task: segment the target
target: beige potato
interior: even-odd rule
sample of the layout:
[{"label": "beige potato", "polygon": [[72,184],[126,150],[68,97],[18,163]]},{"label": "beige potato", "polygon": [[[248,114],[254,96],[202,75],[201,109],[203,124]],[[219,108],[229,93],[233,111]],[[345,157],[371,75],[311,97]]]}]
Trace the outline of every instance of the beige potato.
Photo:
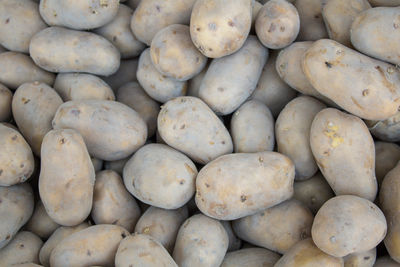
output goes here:
[{"label": "beige potato", "polygon": [[106,39],[93,33],[81,31],[72,30],[59,27],[49,27],[39,32],[32,37],[29,49],[30,55],[34,62],[40,67],[48,71],[55,72],[85,72],[98,75],[103,75],[107,76],[115,73],[119,67],[120,63],[120,54],[117,48]]},{"label": "beige potato", "polygon": [[128,191],[141,201],[147,204],[157,207],[167,209],[176,209],[181,207],[188,202],[195,192],[195,181],[197,173],[196,166],[187,156],[172,148],[162,144],[148,144],[139,149],[126,164],[123,171],[123,177],[125,185]]},{"label": "beige potato", "polygon": [[59,73],[56,78],[54,85],[54,88],[64,101],[83,100],[91,99],[106,100],[115,100],[115,95],[110,86],[97,76],[89,74],[71,73]]},{"label": "beige potato", "polygon": [[239,239],[233,231],[232,226],[230,221],[220,221],[220,222],[224,228],[228,235],[229,241],[228,247],[228,251],[232,251],[239,250],[241,247],[242,243],[241,239]]},{"label": "beige potato", "polygon": [[394,6],[392,7],[398,6],[400,5],[400,1],[398,0],[369,0],[370,4],[373,6]]},{"label": "beige potato", "polygon": [[112,161],[106,161],[104,164],[105,171],[106,170],[112,170],[116,172],[120,175],[122,175],[123,171],[123,169],[126,163],[131,157],[130,156],[128,157],[120,160]]},{"label": "beige potato", "polygon": [[98,159],[93,157],[91,157],[91,159],[95,172],[101,171],[103,166],[103,160]]},{"label": "beige potato", "polygon": [[52,234],[60,225],[53,221],[47,213],[43,204],[40,200],[36,202],[36,204],[35,209],[32,216],[25,226],[25,229],[35,234],[44,240],[50,237]]},{"label": "beige potato", "polygon": [[138,58],[133,58],[135,59],[131,59],[121,60],[119,69],[113,74],[109,76],[104,76],[100,77],[115,91],[113,92],[117,92],[118,88],[119,88],[129,82],[136,81],[137,81],[136,72],[137,74],[138,62]]},{"label": "beige potato", "polygon": [[299,242],[293,246],[290,250],[283,255],[273,267],[322,267],[320,266],[329,267],[344,267],[343,259],[335,257],[325,253],[316,247],[311,238]]},{"label": "beige potato", "polygon": [[298,35],[298,41],[314,41],[329,37],[323,20],[322,13],[322,9],[328,0],[296,0],[294,4],[299,14],[300,20],[301,21],[299,34]]},{"label": "beige potato", "polygon": [[23,137],[18,131],[6,126],[0,124],[0,186],[9,186],[20,183],[25,182],[33,174],[34,168],[34,158],[30,147]]},{"label": "beige potato", "polygon": [[209,65],[208,63],[199,74],[198,74],[188,81],[188,85],[187,94],[189,96],[199,97],[199,91],[201,84],[202,81],[208,69]]},{"label": "beige potato", "polygon": [[287,156],[292,160],[295,165],[296,176],[295,180],[305,180],[310,178],[317,172],[318,168],[311,150],[310,143],[310,129],[315,116],[323,109],[327,107],[323,103],[311,97],[305,96],[300,96],[288,103],[278,116],[275,127],[276,137],[278,148],[278,152]]},{"label": "beige potato", "polygon": [[395,261],[388,256],[383,256],[379,258],[378,258],[373,266],[376,267],[399,267],[400,265],[400,263],[395,262]]},{"label": "beige potato", "polygon": [[44,83],[38,82],[31,83],[26,83],[22,85],[15,91],[12,103],[12,110],[15,121],[20,131],[31,147],[33,152],[38,156],[42,153],[40,153],[42,141],[46,133],[50,131],[52,128],[51,122],[58,108],[63,102],[61,98],[54,89]]},{"label": "beige potato", "polygon": [[12,114],[11,113],[11,106],[13,95],[13,94],[8,88],[1,84],[0,85],[0,122],[6,122],[10,120]]},{"label": "beige potato", "polygon": [[400,112],[397,112],[396,114],[389,118],[385,120],[379,121],[366,121],[366,122],[370,129],[370,132],[376,137],[384,141],[392,142],[396,142],[400,141]]},{"label": "beige potato", "polygon": [[247,153],[267,151],[273,151],[275,142],[274,125],[274,119],[268,107],[263,103],[257,100],[249,100],[242,105],[233,115],[231,119],[231,133],[234,145],[234,149],[235,153]]},{"label": "beige potato", "polygon": [[383,180],[387,173],[395,167],[400,160],[400,146],[394,143],[390,143],[378,141],[375,144],[375,151],[376,155],[375,158],[375,164],[376,166],[375,171],[377,180],[379,185],[381,185]]},{"label": "beige potato", "polygon": [[247,248],[227,253],[220,267],[240,267],[244,266],[261,267],[273,267],[275,263],[279,260],[280,256],[279,254],[273,252],[266,249],[260,248]]},{"label": "beige potato", "polygon": [[205,103],[199,99],[194,97],[178,97],[164,104],[158,116],[158,130],[162,139],[170,146],[186,154],[194,161],[198,163],[204,164],[222,155],[227,154],[232,152],[233,148],[232,140],[227,130],[224,125],[219,119]]},{"label": "beige potato", "polygon": [[131,18],[133,14],[133,10],[129,7],[121,3],[119,6],[118,12],[114,19],[109,23],[101,27],[94,30],[93,32],[102,36],[111,42],[120,52],[122,58],[129,58],[138,56],[146,47],[146,45],[138,40],[133,34],[130,27]]},{"label": "beige potato", "polygon": [[104,170],[96,174],[93,196],[93,205],[91,213],[91,216],[95,224],[109,224],[118,225],[124,228],[130,232],[134,230],[136,224],[141,214],[140,208],[131,194],[125,188],[121,177],[116,172],[108,170]]},{"label": "beige potato", "polygon": [[313,240],[317,247],[326,253],[336,257],[343,257],[353,253],[363,252],[374,248],[384,239],[387,229],[386,220],[384,214],[375,204],[368,200],[357,196],[347,195],[341,195],[333,198],[327,201],[320,209],[316,215],[311,230]]},{"label": "beige potato", "polygon": [[233,112],[252,94],[256,87],[264,66],[268,58],[268,50],[258,40],[255,36],[249,36],[243,46],[234,54],[221,58],[213,60],[210,65],[201,83],[199,91],[199,97],[212,108],[211,109],[219,115],[226,115]]},{"label": "beige potato", "polygon": [[240,153],[225,155],[214,160],[201,169],[196,179],[196,203],[201,212],[208,216],[222,220],[232,220],[251,215],[278,204],[290,198],[293,194],[294,166],[291,160],[287,157],[281,154],[274,152],[261,152],[257,153]]},{"label": "beige potato", "polygon": [[342,259],[344,259],[344,267],[373,267],[376,259],[376,247],[372,249],[367,251],[356,253],[350,254]]},{"label": "beige potato", "polygon": [[224,228],[220,222],[201,214],[197,214],[187,219],[180,228],[178,234],[173,254],[173,258],[180,267],[199,267],[203,266],[216,267],[220,266],[223,260],[229,244],[229,238]]},{"label": "beige potato", "polygon": [[375,199],[377,192],[377,183],[375,175],[375,150],[372,137],[363,121],[357,117],[349,114],[344,113],[336,109],[329,108],[323,110],[316,115],[312,124],[310,132],[310,139],[311,149],[319,168],[336,195],[356,195],[372,201]]},{"label": "beige potato", "polygon": [[39,193],[44,206],[50,218],[60,225],[69,226],[73,226],[82,223],[88,216],[92,207],[93,189],[95,181],[95,172],[92,163],[82,136],[74,130],[70,129],[61,129],[57,130],[52,130],[44,137],[41,152],[41,165],[39,181]]},{"label": "beige potato", "polygon": [[74,129],[82,135],[89,152],[93,156],[100,159],[109,161],[123,159],[130,155],[145,143],[147,136],[147,127],[144,121],[137,112],[125,105],[116,101],[94,100],[82,100],[78,101],[70,101],[65,103],[59,107],[52,123],[54,129],[60,129],[67,128]]},{"label": "beige potato", "polygon": [[95,0],[91,1],[87,0],[69,0],[65,1],[51,0],[41,0],[39,8],[40,14],[47,24],[53,26],[61,26],[73,29],[84,30],[100,27],[108,23],[117,15],[119,4],[119,0]]},{"label": "beige potato", "polygon": [[113,266],[114,262],[114,258],[120,243],[125,237],[129,236],[129,232],[120,226],[103,224],[104,225],[95,225],[74,233],[62,240],[53,250],[50,257],[50,266],[55,267],[61,267],[68,266],[72,267],[97,265]]},{"label": "beige potato", "polygon": [[55,79],[55,75],[40,68],[32,61],[31,57],[21,53],[13,52],[4,52],[0,54],[0,65],[5,67],[1,69],[0,74],[0,82],[6,86],[11,89],[16,89],[21,85],[25,83],[38,81],[49,85],[53,85]]},{"label": "beige potato", "polygon": [[0,217],[2,218],[0,226],[0,249],[7,245],[12,239],[22,226],[28,221],[31,216],[33,212],[34,206],[34,198],[32,189],[29,184],[25,183],[7,187],[0,187],[0,197],[1,201],[0,210]]}]

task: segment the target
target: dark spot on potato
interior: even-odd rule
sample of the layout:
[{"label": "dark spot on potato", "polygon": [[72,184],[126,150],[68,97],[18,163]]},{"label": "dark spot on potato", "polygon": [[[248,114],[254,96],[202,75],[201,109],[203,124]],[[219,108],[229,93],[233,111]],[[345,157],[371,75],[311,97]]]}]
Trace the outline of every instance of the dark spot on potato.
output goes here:
[{"label": "dark spot on potato", "polygon": [[172,32],[175,36],[177,32],[175,30]]},{"label": "dark spot on potato", "polygon": [[230,27],[234,27],[234,23],[230,20],[229,19],[228,24]]},{"label": "dark spot on potato", "polygon": [[91,251],[89,250],[87,250],[87,255],[90,256],[91,256]]},{"label": "dark spot on potato", "polygon": [[258,160],[261,164],[264,160],[261,156],[258,158]]},{"label": "dark spot on potato", "polygon": [[5,22],[5,24],[8,24],[10,22],[10,18],[7,18]]},{"label": "dark spot on potato", "polygon": [[281,26],[280,29],[281,32],[284,32],[285,31],[285,27],[283,26]]},{"label": "dark spot on potato", "polygon": [[214,31],[215,31],[217,27],[215,23],[213,22],[211,23],[209,23],[208,26],[209,30]]},{"label": "dark spot on potato", "polygon": [[4,172],[2,171],[4,170],[0,169],[0,175]]},{"label": "dark spot on potato", "polygon": [[185,182],[185,180],[182,180],[178,183],[181,185],[183,185]]},{"label": "dark spot on potato", "polygon": [[20,168],[23,168],[24,166],[24,164],[22,162],[20,165]]},{"label": "dark spot on potato", "polygon": [[225,141],[223,141],[220,143],[224,145],[225,143]]},{"label": "dark spot on potato", "polygon": [[198,58],[200,57],[196,57],[196,63],[198,63],[200,59]]},{"label": "dark spot on potato", "polygon": [[63,138],[60,140],[60,144],[64,144],[65,142],[65,138]]},{"label": "dark spot on potato", "polygon": [[206,183],[205,184],[205,185],[208,189],[210,186],[210,185]]},{"label": "dark spot on potato", "polygon": [[202,28],[198,27],[195,29],[200,32],[202,30],[200,29]]},{"label": "dark spot on potato", "polygon": [[183,228],[186,228],[188,226],[189,222],[189,220],[188,220],[184,223]]},{"label": "dark spot on potato", "polygon": [[129,267],[133,267],[132,263],[131,265],[130,263]]},{"label": "dark spot on potato", "polygon": [[303,230],[300,235],[301,240],[302,239],[306,239],[308,236],[307,232],[305,231],[307,230]]},{"label": "dark spot on potato", "polygon": [[399,24],[395,23],[393,25],[394,30],[395,29],[399,28]]},{"label": "dark spot on potato", "polygon": [[314,16],[315,19],[319,19],[320,18],[318,14]]},{"label": "dark spot on potato", "polygon": [[24,244],[20,244],[19,247],[19,248],[23,249],[21,248],[24,248]]},{"label": "dark spot on potato", "polygon": [[6,240],[10,239],[10,237],[12,236],[8,235],[6,236]]},{"label": "dark spot on potato", "polygon": [[325,64],[328,68],[332,68],[332,64],[326,61]]},{"label": "dark spot on potato", "polygon": [[118,219],[114,221],[111,223],[114,225],[116,225],[119,220]]},{"label": "dark spot on potato", "polygon": [[113,36],[113,39],[112,37],[113,42],[116,42],[117,40],[117,36]]},{"label": "dark spot on potato", "polygon": [[126,235],[123,231],[121,234],[122,239],[123,238],[127,237],[126,236]]},{"label": "dark spot on potato", "polygon": [[159,13],[161,11],[161,7],[158,5],[156,5],[156,9]]},{"label": "dark spot on potato", "polygon": [[14,142],[17,138],[17,135],[15,135],[11,138]]},{"label": "dark spot on potato", "polygon": [[369,93],[369,89],[366,89],[362,91],[362,95],[365,96],[367,96]]},{"label": "dark spot on potato", "polygon": [[269,26],[268,32],[272,32],[275,31],[276,27],[277,26],[273,23],[271,23],[270,28]]},{"label": "dark spot on potato", "polygon": [[242,196],[240,198],[241,202],[245,202],[247,199],[248,198],[244,195],[240,195]]},{"label": "dark spot on potato", "polygon": [[213,50],[212,48],[208,48],[208,49],[211,53]]},{"label": "dark spot on potato", "polygon": [[78,116],[80,114],[80,110],[76,109],[73,109],[69,112],[72,114],[76,116]]},{"label": "dark spot on potato", "polygon": [[30,99],[27,99],[23,97],[22,99],[21,99],[24,104],[26,104],[30,102]]},{"label": "dark spot on potato", "polygon": [[368,256],[364,257],[364,260],[369,260],[370,258],[371,257]]},{"label": "dark spot on potato", "polygon": [[0,203],[1,205],[2,201],[0,198]]},{"label": "dark spot on potato", "polygon": [[181,125],[180,129],[185,129],[186,125],[184,124],[182,125]]},{"label": "dark spot on potato", "polygon": [[218,87],[218,89],[217,89],[219,92],[223,92],[225,89],[222,87]]}]

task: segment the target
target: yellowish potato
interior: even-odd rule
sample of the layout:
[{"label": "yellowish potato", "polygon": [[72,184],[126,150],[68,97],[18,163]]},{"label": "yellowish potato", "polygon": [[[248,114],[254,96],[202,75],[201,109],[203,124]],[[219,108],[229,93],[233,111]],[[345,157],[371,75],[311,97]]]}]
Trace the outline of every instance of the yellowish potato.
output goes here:
[{"label": "yellowish potato", "polygon": [[279,260],[280,256],[279,254],[273,252],[266,249],[258,248],[247,248],[227,253],[220,267],[240,267],[244,266],[261,267],[273,267],[275,263]]},{"label": "yellowish potato", "polygon": [[10,120],[11,116],[11,106],[13,95],[13,94],[8,88],[3,85],[0,84],[0,122],[6,122]]},{"label": "yellowish potato", "polygon": [[400,148],[397,144],[378,141],[375,144],[375,154],[376,152],[375,161],[375,171],[377,180],[379,185],[381,185],[383,180],[387,173],[393,169],[397,164],[400,160]]},{"label": "yellowish potato", "polygon": [[47,213],[43,204],[40,200],[35,203],[36,204],[34,212],[32,216],[28,222],[25,227],[25,229],[35,234],[44,240],[50,237],[52,234],[60,225],[53,221]]}]

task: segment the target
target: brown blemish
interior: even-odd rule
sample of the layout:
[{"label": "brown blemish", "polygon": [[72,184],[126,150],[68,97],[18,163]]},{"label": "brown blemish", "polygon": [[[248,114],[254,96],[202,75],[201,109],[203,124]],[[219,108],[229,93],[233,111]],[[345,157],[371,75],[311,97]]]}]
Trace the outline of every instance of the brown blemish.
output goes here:
[{"label": "brown blemish", "polygon": [[320,18],[319,15],[315,15],[314,17],[315,19],[319,19]]},{"label": "brown blemish", "polygon": [[195,174],[195,172],[186,162],[184,165],[187,171],[191,174]]},{"label": "brown blemish", "polygon": [[211,53],[213,50],[212,48],[208,48],[208,49]]},{"label": "brown blemish", "polygon": [[8,235],[6,236],[6,240],[10,239],[10,237],[12,236]]},{"label": "brown blemish", "polygon": [[24,244],[20,244],[19,247],[19,248],[23,249],[21,248],[24,248]]},{"label": "brown blemish", "polygon": [[144,253],[140,253],[139,256],[140,257],[145,257],[151,255],[147,252],[142,252]]},{"label": "brown blemish", "polygon": [[63,138],[60,140],[60,144],[64,144],[65,142],[65,138]]},{"label": "brown blemish", "polygon": [[366,89],[362,91],[362,95],[365,96],[367,96],[369,93],[369,89]]},{"label": "brown blemish", "polygon": [[218,89],[217,89],[219,92],[223,92],[225,89],[222,87],[218,87]]},{"label": "brown blemish", "polygon": [[280,29],[281,32],[284,32],[285,31],[285,27],[283,26],[281,26]]},{"label": "brown blemish", "polygon": [[10,22],[10,18],[7,18],[5,22],[5,24],[8,24]]},{"label": "brown blemish", "polygon": [[200,29],[202,28],[198,27],[195,29],[200,32],[202,30]]},{"label": "brown blemish", "polygon": [[209,142],[210,145],[214,145],[215,143],[212,141]]},{"label": "brown blemish", "polygon": [[161,11],[161,7],[158,5],[156,5],[156,9],[159,13]]},{"label": "brown blemish", "polygon": [[220,143],[224,145],[225,143],[225,141],[223,141]]},{"label": "brown blemish", "polygon": [[180,128],[181,130],[185,129],[186,125],[184,124],[183,125],[182,124]]},{"label": "brown blemish", "polygon": [[261,164],[264,160],[261,156],[258,158],[258,160]]},{"label": "brown blemish", "polygon": [[23,162],[21,165],[20,163],[20,168],[23,168],[24,166]]},{"label": "brown blemish", "polygon": [[113,39],[112,37],[113,42],[116,42],[117,40],[117,36],[113,36]]},{"label": "brown blemish", "polygon": [[15,135],[11,138],[14,142],[17,138],[17,135]]},{"label": "brown blemish", "polygon": [[182,185],[185,183],[185,180],[181,179],[183,180],[180,180],[179,184]]},{"label": "brown blemish", "polygon": [[87,250],[87,255],[90,256],[91,256],[91,251],[89,250]]},{"label": "brown blemish", "polygon": [[21,99],[24,104],[26,104],[30,102],[30,99],[27,99],[23,97],[22,99]]},{"label": "brown blemish", "polygon": [[123,231],[121,234],[122,239],[123,238],[127,237],[126,236],[126,235]]},{"label": "brown blemish", "polygon": [[230,20],[229,19],[228,24],[230,27],[234,27],[234,23]]},{"label": "brown blemish", "polygon": [[369,260],[370,258],[371,257],[368,256],[364,257],[364,260]]},{"label": "brown blemish", "polygon": [[396,91],[393,84],[387,80],[387,78],[383,69],[379,66],[375,66],[375,69],[378,70],[381,75],[382,76],[384,85],[389,89],[391,93],[395,93]]},{"label": "brown blemish", "polygon": [[208,189],[210,186],[210,185],[206,183],[205,184],[205,185]]},{"label": "brown blemish", "polygon": [[359,109],[364,110],[364,109],[358,102],[355,98],[351,96],[351,99],[352,101]]},{"label": "brown blemish", "polygon": [[271,23],[270,28],[269,26],[268,32],[272,32],[275,31],[276,27],[277,26],[273,23]]},{"label": "brown blemish", "polygon": [[69,188],[71,184],[71,180],[67,182],[65,186],[67,189]]},{"label": "brown blemish", "polygon": [[326,61],[325,62],[326,67],[331,68],[332,68],[332,64]]},{"label": "brown blemish", "polygon": [[175,36],[177,32],[175,30],[172,32]]},{"label": "brown blemish", "polygon": [[242,196],[240,198],[241,202],[245,202],[247,199],[248,198],[244,195],[240,195]]}]

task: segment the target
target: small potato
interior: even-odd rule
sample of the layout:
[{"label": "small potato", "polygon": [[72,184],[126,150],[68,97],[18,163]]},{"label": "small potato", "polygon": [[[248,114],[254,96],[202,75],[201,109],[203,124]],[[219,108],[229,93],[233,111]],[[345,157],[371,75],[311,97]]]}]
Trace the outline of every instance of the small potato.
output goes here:
[{"label": "small potato", "polygon": [[263,68],[268,58],[268,50],[258,40],[255,36],[249,36],[243,46],[234,54],[221,58],[213,60],[210,65],[205,76],[202,81],[199,91],[199,97],[211,107],[211,109],[219,115],[226,115],[233,112],[252,94],[256,87]]},{"label": "small potato", "polygon": [[129,7],[120,3],[116,17],[109,23],[101,27],[94,30],[93,32],[97,34],[102,36],[111,42],[120,52],[122,58],[129,58],[138,56],[146,47],[146,45],[138,40],[133,34],[131,30],[130,25],[131,18],[133,14],[133,10]]},{"label": "small potato", "polygon": [[11,91],[6,87],[4,85],[0,84],[0,122],[6,122],[10,120],[12,114],[11,113],[11,106],[13,95]]},{"label": "small potato", "polygon": [[138,113],[124,104],[115,101],[95,100],[82,100],[78,101],[69,101],[60,106],[53,120],[52,124],[54,129],[60,129],[67,128],[74,129],[80,133],[84,139],[90,155],[100,159],[109,161],[122,159],[130,155],[145,143],[147,136],[147,127],[145,123]]},{"label": "small potato", "polygon": [[275,143],[274,128],[274,119],[268,107],[263,103],[257,100],[249,100],[242,105],[233,115],[231,121],[231,133],[234,145],[234,149],[235,153],[247,153],[267,151],[272,151]]},{"label": "small potato", "polygon": [[91,1],[85,0],[68,0],[64,1],[54,0],[41,0],[39,8],[40,14],[47,24],[51,26],[62,26],[73,29],[84,30],[100,27],[108,23],[117,15],[119,4],[119,0],[95,0]]},{"label": "small potato", "polygon": [[119,68],[115,73],[109,76],[104,76],[100,77],[115,91],[113,92],[117,92],[118,88],[119,88],[129,82],[136,81],[137,79],[136,75],[138,66],[138,60],[139,59],[135,58],[133,59],[121,60]]},{"label": "small potato", "polygon": [[112,170],[116,172],[120,175],[122,175],[123,171],[123,169],[126,163],[131,157],[130,156],[128,157],[120,160],[112,161],[106,161],[104,165],[106,171],[107,170]]},{"label": "small potato", "polygon": [[141,212],[139,207],[132,195],[125,188],[121,177],[116,172],[108,170],[104,170],[96,174],[93,196],[93,205],[91,213],[91,216],[95,224],[109,224],[118,225],[124,228],[130,232],[132,232],[140,216]]},{"label": "small potato", "polygon": [[260,267],[273,267],[275,263],[279,260],[280,256],[279,254],[273,252],[266,249],[260,248],[247,248],[227,253],[220,267],[241,267],[245,266]]},{"label": "small potato", "polygon": [[395,167],[400,160],[400,147],[394,143],[389,143],[378,141],[375,144],[375,154],[376,152],[375,161],[376,166],[375,170],[377,181],[380,186],[382,182],[387,173]]},{"label": "small potato", "polygon": [[214,160],[201,169],[196,179],[196,203],[198,207],[205,215],[221,220],[232,220],[251,215],[278,204],[290,198],[293,194],[294,166],[289,158],[281,154],[274,152],[260,152],[258,153],[237,153],[222,156]]},{"label": "small potato", "polygon": [[291,44],[296,38],[299,33],[300,27],[300,20],[298,12],[294,5],[284,0],[270,0],[262,7],[257,16],[255,24],[255,28],[257,36],[263,45],[271,49],[281,49]]},{"label": "small potato", "polygon": [[252,15],[252,9],[254,1],[250,0],[231,0],[229,3],[223,0],[199,0],[195,2],[190,19],[190,32],[193,43],[204,55],[210,58],[220,58],[234,53],[242,47],[251,29]]},{"label": "small potato", "polygon": [[386,6],[391,7],[389,6],[395,7],[400,5],[400,0],[369,0],[370,4],[373,6]]},{"label": "small potato", "polygon": [[343,259],[335,257],[325,253],[316,247],[312,240],[313,239],[307,239],[297,243],[287,252],[282,256],[274,266],[275,267],[322,267],[320,266],[329,267],[344,267]]},{"label": "small potato", "polygon": [[180,267],[202,267],[200,266],[219,267],[223,260],[228,247],[229,239],[225,230],[221,223],[202,214],[198,214],[193,216],[186,220],[179,230],[173,254],[173,258]]},{"label": "small potato", "polygon": [[344,259],[344,267],[373,267],[376,259],[376,247],[372,249],[367,251],[356,253],[350,254],[342,259]]},{"label": "small potato", "polygon": [[186,94],[187,86],[187,82],[179,81],[161,74],[154,66],[151,60],[150,51],[150,47],[141,53],[137,73],[137,79],[147,94],[155,100],[164,103],[173,98],[181,96]]},{"label": "small potato", "polygon": [[104,224],[102,225],[95,225],[74,233],[62,240],[53,250],[50,257],[50,266],[55,267],[63,267],[67,266],[71,267],[88,266],[95,265],[95,264],[107,266],[113,266],[114,262],[114,258],[121,240],[130,235],[129,232],[120,226]]},{"label": "small potato", "polygon": [[1,220],[0,229],[0,249],[7,245],[23,225],[28,221],[31,216],[33,212],[34,206],[34,199],[33,192],[29,184],[25,183],[21,184],[7,187],[0,187],[0,197],[1,201],[0,210],[0,216]]},{"label": "small potato", "polygon": [[42,201],[39,200],[36,204],[34,212],[32,216],[28,222],[25,227],[25,229],[35,234],[44,240],[48,238],[60,225],[53,221],[47,213],[43,204]]},{"label": "small potato", "polygon": [[388,256],[381,256],[383,257],[378,258],[373,266],[376,267],[400,267],[400,263],[395,262],[395,261]]},{"label": "small potato", "polygon": [[48,71],[55,72],[86,72],[99,75],[110,75],[115,73],[119,67],[120,63],[120,52],[108,40],[98,35],[88,32],[71,30],[59,27],[49,27],[39,32],[32,38],[29,49],[30,54],[34,62],[40,67]]},{"label": "small potato", "polygon": [[370,128],[370,132],[376,137],[384,141],[391,142],[396,142],[400,141],[400,112],[398,112],[393,116],[388,118],[388,119],[380,121],[366,121],[367,124]]},{"label": "small potato", "polygon": [[357,117],[332,108],[328,108],[323,110],[316,115],[312,124],[310,132],[310,142],[312,151],[319,168],[336,195],[356,195],[367,199],[371,201],[375,199],[377,192],[377,183],[375,175],[375,155],[373,139],[363,121]]},{"label": "small potato", "polygon": [[327,107],[323,103],[311,97],[305,96],[300,96],[288,103],[278,116],[275,129],[278,148],[278,152],[287,156],[295,163],[296,180],[306,180],[313,176],[317,172],[318,168],[311,150],[310,143],[310,128],[315,116],[323,109]]},{"label": "small potato", "polygon": [[227,130],[224,125],[219,119],[205,103],[199,99],[194,97],[179,97],[167,102],[162,108],[158,117],[158,130],[162,139],[170,146],[184,153],[197,163],[205,164],[221,155],[227,154],[232,152],[233,148],[232,140]]},{"label": "small potato", "polygon": [[166,27],[158,32],[154,37],[151,43],[150,52],[151,59],[154,66],[161,74],[171,77],[179,81],[185,81],[191,79],[201,71],[205,66],[207,62],[207,58],[202,54],[197,49],[192,42],[190,35],[190,31],[189,26],[178,24],[174,24]]},{"label": "small potato", "polygon": [[312,227],[312,238],[317,247],[326,253],[336,257],[343,257],[353,253],[363,252],[374,248],[384,239],[387,229],[386,220],[382,211],[373,203],[366,199],[357,196],[345,195],[341,195],[333,198],[327,201],[321,208],[316,215]]},{"label": "small potato", "polygon": [[147,204],[157,207],[167,209],[176,209],[181,207],[188,202],[195,192],[195,181],[197,173],[196,167],[193,163],[187,156],[172,148],[162,144],[148,144],[139,149],[126,164],[123,171],[123,177],[125,185],[128,191],[141,201]]},{"label": "small potato", "polygon": [[91,99],[106,100],[115,100],[115,96],[110,86],[97,76],[89,74],[71,73],[59,73],[56,78],[54,85],[54,88],[64,101],[83,100]]},{"label": "small potato", "polygon": [[95,172],[101,171],[103,166],[103,160],[98,159],[93,157],[91,157],[91,159]]},{"label": "small potato", "polygon": [[299,14],[300,20],[301,21],[299,34],[298,35],[298,41],[314,41],[329,37],[323,20],[322,13],[322,9],[328,0],[296,0],[294,4]]},{"label": "small potato", "polygon": [[88,216],[92,207],[93,189],[95,178],[95,174],[93,166],[82,136],[74,130],[70,129],[62,129],[58,130],[52,130],[44,137],[41,152],[41,165],[39,181],[39,190],[40,196],[48,214],[56,223],[66,226],[73,226],[82,223]]},{"label": "small potato", "polygon": [[20,183],[25,182],[33,174],[34,168],[34,158],[30,147],[23,137],[18,131],[8,127],[0,124],[0,186],[9,186]]},{"label": "small potato", "polygon": [[237,250],[241,248],[242,243],[241,239],[239,239],[233,231],[232,226],[230,221],[220,221],[220,222],[226,231],[228,235],[229,240],[228,251],[233,251]]},{"label": "small potato", "polygon": [[2,70],[0,73],[0,82],[6,86],[11,89],[16,89],[21,85],[25,83],[38,81],[49,85],[53,85],[55,79],[55,75],[40,68],[32,61],[31,57],[21,53],[13,52],[4,52],[0,54],[0,66],[7,66],[6,68],[2,68]]},{"label": "small potato", "polygon": [[283,254],[287,252],[293,245],[302,240],[311,237],[311,228],[314,217],[306,205],[296,200],[292,199],[267,209],[253,215],[249,216],[233,221],[233,229],[239,238],[252,244]]}]

